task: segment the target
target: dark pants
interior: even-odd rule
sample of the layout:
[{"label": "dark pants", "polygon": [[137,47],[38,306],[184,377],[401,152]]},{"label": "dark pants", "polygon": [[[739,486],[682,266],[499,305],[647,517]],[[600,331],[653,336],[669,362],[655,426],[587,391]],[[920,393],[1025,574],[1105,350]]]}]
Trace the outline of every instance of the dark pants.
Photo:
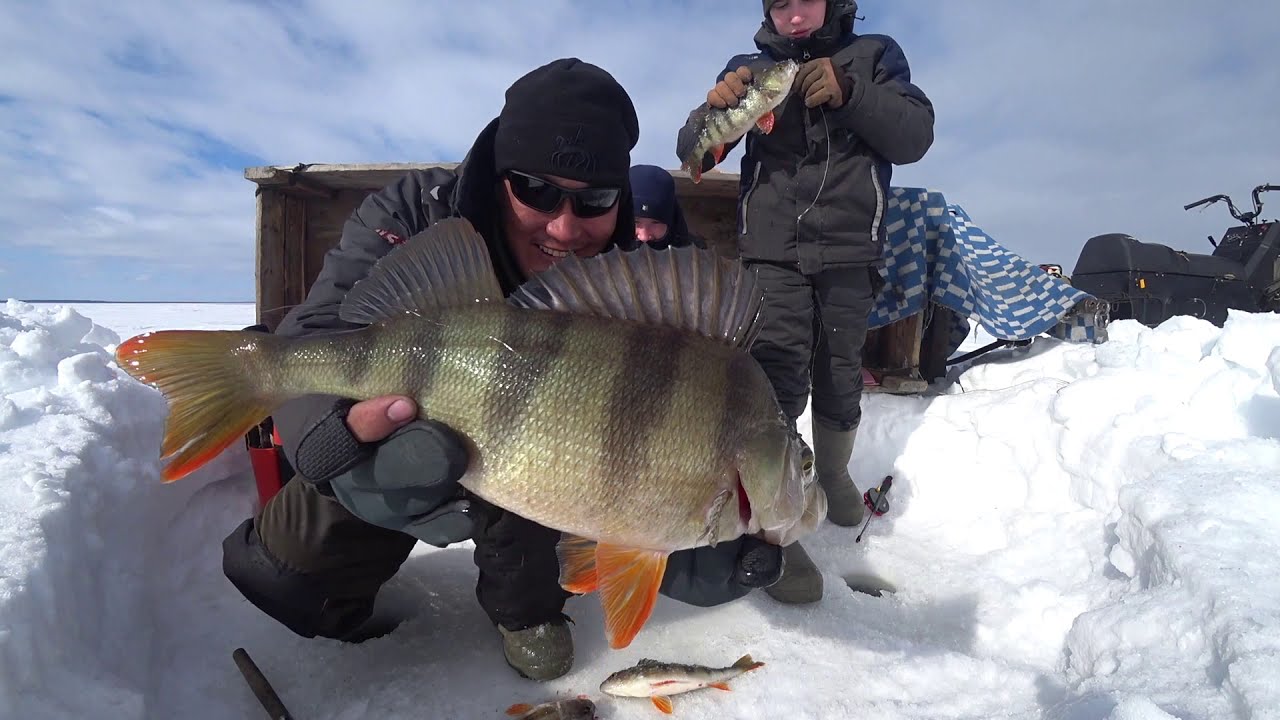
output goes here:
[{"label": "dark pants", "polygon": [[770,378],[782,410],[793,421],[803,413],[812,389],[812,419],[835,430],[855,429],[861,420],[862,354],[868,330],[868,318],[881,285],[879,275],[872,267],[860,266],[830,269],[804,276],[797,268],[773,263],[753,263],[751,267],[766,296],[761,330],[751,352]]},{"label": "dark pants", "polygon": [[[365,523],[312,483],[294,477],[254,517],[246,520],[223,541],[225,575],[253,605],[304,637],[320,636],[347,639],[371,616],[377,591],[397,572],[418,541],[413,536]],[[561,619],[564,603],[570,595],[560,587],[555,545],[561,534],[473,498],[476,511],[474,560],[479,570],[476,597],[493,623],[515,630]]]}]

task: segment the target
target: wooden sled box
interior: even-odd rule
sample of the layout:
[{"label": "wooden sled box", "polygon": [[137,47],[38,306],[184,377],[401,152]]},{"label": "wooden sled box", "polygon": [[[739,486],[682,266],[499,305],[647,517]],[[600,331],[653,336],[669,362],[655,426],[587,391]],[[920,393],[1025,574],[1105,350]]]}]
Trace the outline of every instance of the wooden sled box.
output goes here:
[{"label": "wooden sled box", "polygon": [[[258,321],[274,329],[289,308],[302,302],[319,272],[326,253],[338,243],[344,222],[369,193],[379,190],[414,168],[455,167],[457,163],[397,163],[383,164],[267,166],[247,168],[243,176],[256,185],[257,211],[256,234],[256,304]],[[932,328],[945,329],[947,309],[933,304],[929,313],[920,313],[870,332],[863,362],[880,384],[866,388],[869,392],[916,393],[925,390],[928,381],[945,373],[945,335],[929,332]],[[712,170],[695,185],[684,171],[671,171],[680,202],[692,231],[705,238],[709,246],[728,257],[736,257],[734,238],[738,174]]]}]

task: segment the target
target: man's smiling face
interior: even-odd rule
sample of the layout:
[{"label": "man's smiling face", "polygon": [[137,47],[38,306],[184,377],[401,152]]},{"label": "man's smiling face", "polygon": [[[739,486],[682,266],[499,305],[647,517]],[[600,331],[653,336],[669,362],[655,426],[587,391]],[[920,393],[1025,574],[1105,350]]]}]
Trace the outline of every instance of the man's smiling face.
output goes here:
[{"label": "man's smiling face", "polygon": [[[504,235],[519,268],[526,278],[549,268],[557,261],[572,253],[582,257],[592,256],[604,250],[614,233],[618,214],[618,205],[616,201],[608,211],[598,217],[584,218],[574,214],[572,199],[565,197],[552,212],[544,213],[522,202],[514,192],[509,177],[501,180],[502,191],[499,195],[502,208]],[[577,189],[588,187],[587,183],[551,175],[543,175],[539,180],[564,189]]]}]

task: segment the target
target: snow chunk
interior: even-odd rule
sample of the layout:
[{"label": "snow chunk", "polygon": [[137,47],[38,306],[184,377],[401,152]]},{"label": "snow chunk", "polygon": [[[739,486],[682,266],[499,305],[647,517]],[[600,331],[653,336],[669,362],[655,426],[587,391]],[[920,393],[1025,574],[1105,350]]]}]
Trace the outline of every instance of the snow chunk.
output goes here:
[{"label": "snow chunk", "polygon": [[168,522],[202,482],[161,488],[157,460],[166,407],[161,395],[118,370],[102,340],[119,341],[116,335],[68,308],[45,310],[11,300],[0,315],[0,488],[0,644],[0,704],[19,717],[147,717],[146,698],[154,665],[147,584],[155,566],[171,563],[159,541]]}]

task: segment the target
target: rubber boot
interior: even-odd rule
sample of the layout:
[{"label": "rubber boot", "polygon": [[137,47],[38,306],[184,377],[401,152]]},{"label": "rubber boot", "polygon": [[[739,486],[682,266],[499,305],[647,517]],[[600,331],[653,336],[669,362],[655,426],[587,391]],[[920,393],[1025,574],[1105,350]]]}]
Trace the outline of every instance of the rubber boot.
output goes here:
[{"label": "rubber boot", "polygon": [[504,654],[507,662],[522,677],[537,681],[547,681],[563,676],[571,669],[574,661],[574,651],[571,633],[564,620],[513,631],[498,625],[503,641]]},{"label": "rubber boot", "polygon": [[796,542],[783,548],[784,569],[781,578],[774,584],[766,587],[765,591],[776,601],[786,604],[802,604],[816,602],[823,597],[823,576],[800,543]]},{"label": "rubber boot", "polygon": [[815,472],[828,500],[828,520],[837,525],[848,527],[858,525],[864,519],[864,505],[862,496],[850,476],[848,468],[858,429],[839,431],[828,428],[815,421],[813,425]]}]

